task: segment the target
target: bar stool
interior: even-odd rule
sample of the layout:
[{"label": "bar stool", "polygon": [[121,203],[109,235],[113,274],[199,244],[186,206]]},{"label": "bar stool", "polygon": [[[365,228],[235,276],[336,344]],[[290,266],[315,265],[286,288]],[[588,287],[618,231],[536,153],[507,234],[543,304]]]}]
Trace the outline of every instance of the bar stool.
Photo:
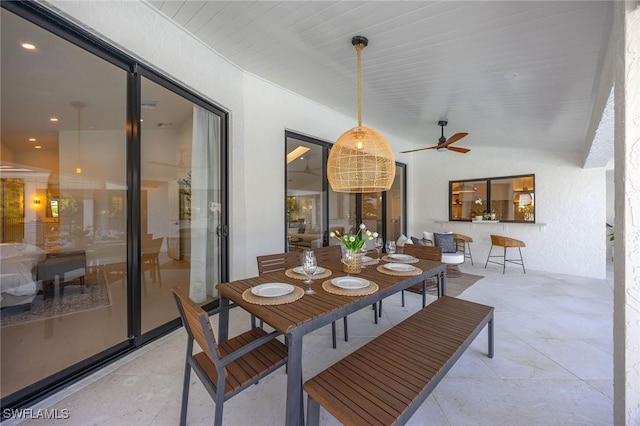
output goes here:
[{"label": "bar stool", "polygon": [[465,254],[465,259],[468,258],[473,266],[473,261],[471,253],[470,244],[474,241],[471,237],[461,234],[456,233],[454,236],[454,240],[456,244],[456,251],[461,251]]},{"label": "bar stool", "polygon": [[[519,240],[507,237],[496,235],[491,235],[492,244],[485,266],[485,270],[488,263],[494,263],[503,266],[503,275],[505,272],[506,263],[508,262],[521,265],[525,274],[526,272],[521,252],[521,247],[525,247],[525,243]],[[507,248],[518,248],[520,258],[508,259],[506,257]],[[503,254],[499,255],[490,255],[494,246],[503,247]],[[500,257],[504,260],[502,263],[489,260],[493,257]]]}]

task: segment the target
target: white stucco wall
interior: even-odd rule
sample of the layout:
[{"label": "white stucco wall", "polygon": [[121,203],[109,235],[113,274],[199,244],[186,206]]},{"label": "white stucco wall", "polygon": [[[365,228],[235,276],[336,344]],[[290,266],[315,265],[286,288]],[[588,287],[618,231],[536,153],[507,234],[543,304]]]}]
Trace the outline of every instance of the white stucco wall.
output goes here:
[{"label": "white stucco wall", "polygon": [[[230,254],[231,278],[241,278],[255,273],[254,256],[284,249],[284,130],[288,129],[330,141],[355,124],[355,120],[247,74],[186,33],[147,4],[133,1],[73,2],[56,0],[48,3],[103,37],[229,111],[230,115]],[[529,268],[596,277],[604,277],[605,244],[602,235],[605,219],[605,195],[604,170],[580,170],[577,160],[560,155],[504,150],[499,151],[475,149],[466,156],[430,152],[411,155],[397,155],[398,150],[407,149],[407,143],[377,127],[387,137],[396,152],[397,160],[408,164],[409,233],[417,233],[448,217],[448,180],[528,173],[536,173],[537,221],[549,223],[543,230],[536,226],[514,225],[505,234],[527,241],[525,260]],[[481,234],[468,230],[477,240],[472,249],[479,261],[489,249]],[[376,128],[376,123],[368,123],[364,124]]]},{"label": "white stucco wall", "polygon": [[616,184],[615,203],[615,222],[616,230],[614,272],[615,276],[614,291],[614,422],[616,426],[640,424],[640,4],[636,1],[615,2],[613,34],[616,40],[615,117],[615,180]]},{"label": "white stucco wall", "polygon": [[[450,230],[470,236],[474,239],[471,249],[475,261],[484,264],[490,248],[490,234],[504,235],[524,241],[528,245],[523,251],[525,266],[529,269],[600,278],[605,278],[605,240],[603,236],[605,228],[605,169],[583,169],[578,166],[578,159],[565,154],[518,150],[490,149],[476,149],[464,156],[449,152],[443,153],[430,152],[420,154],[411,170],[409,194],[411,202],[408,233],[419,238],[424,230],[446,231]],[[435,223],[448,220],[448,181],[455,180],[516,175],[535,173],[536,224],[505,224]]]}]

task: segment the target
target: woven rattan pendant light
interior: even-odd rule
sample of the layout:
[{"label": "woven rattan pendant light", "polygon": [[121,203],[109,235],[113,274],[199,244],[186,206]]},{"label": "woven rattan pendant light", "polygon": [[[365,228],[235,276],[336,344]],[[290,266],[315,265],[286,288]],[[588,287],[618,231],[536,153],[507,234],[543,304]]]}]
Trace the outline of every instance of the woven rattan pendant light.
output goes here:
[{"label": "woven rattan pendant light", "polygon": [[341,135],[331,149],[327,164],[327,174],[330,186],[336,192],[359,193],[385,191],[391,188],[395,175],[395,162],[393,152],[382,135],[373,129],[362,126],[361,101],[361,50],[369,44],[367,38],[360,36],[356,36],[351,40],[357,51],[357,89],[358,111],[358,126],[347,131]]}]

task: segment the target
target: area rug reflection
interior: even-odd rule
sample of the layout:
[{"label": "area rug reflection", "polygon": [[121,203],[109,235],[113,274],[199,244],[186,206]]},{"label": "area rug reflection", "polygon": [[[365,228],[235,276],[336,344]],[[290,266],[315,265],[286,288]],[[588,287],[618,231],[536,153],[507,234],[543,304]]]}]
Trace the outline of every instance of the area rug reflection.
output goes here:
[{"label": "area rug reflection", "polygon": [[38,294],[31,303],[31,309],[25,312],[21,306],[5,308],[1,310],[1,326],[4,327],[68,315],[109,306],[112,304],[110,292],[102,272],[85,275],[85,290],[82,294],[80,285],[67,285],[64,290],[64,294],[61,298],[56,285],[55,296],[43,300],[42,294]]}]

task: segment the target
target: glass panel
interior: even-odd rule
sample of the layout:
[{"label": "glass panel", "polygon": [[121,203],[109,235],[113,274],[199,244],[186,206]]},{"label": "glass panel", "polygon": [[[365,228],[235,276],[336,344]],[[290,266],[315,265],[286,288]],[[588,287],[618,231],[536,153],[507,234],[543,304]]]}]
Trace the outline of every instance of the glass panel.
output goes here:
[{"label": "glass panel", "polygon": [[[1,295],[1,392],[3,397],[26,387],[127,339],[126,248],[126,72],[2,9],[1,13],[2,117],[0,161],[0,260],[2,264]],[[28,40],[36,49],[26,50],[20,45]]]},{"label": "glass panel", "polygon": [[287,137],[286,147],[287,155],[287,192],[286,196],[287,210],[287,219],[286,217],[288,250],[292,251],[322,247],[325,229],[323,227],[323,215],[325,210],[323,184],[323,150],[322,146],[291,137]]},{"label": "glass panel", "polygon": [[535,176],[532,174],[519,176],[490,178],[479,180],[450,181],[450,213],[449,220],[494,220],[516,222],[535,222],[534,187]]},{"label": "glass panel", "polygon": [[495,212],[498,220],[535,222],[534,191],[534,179],[533,175],[524,176],[491,180],[491,204],[492,212]]},{"label": "glass panel", "polygon": [[386,236],[385,240],[396,240],[404,232],[405,226],[404,222],[406,201],[404,199],[405,186],[404,177],[404,165],[396,164],[396,174],[393,185],[386,194],[387,212],[386,219],[387,223]]},{"label": "glass panel", "polygon": [[[337,193],[330,189],[329,190],[329,232],[338,232],[343,235],[349,233],[356,232],[356,194],[346,193]],[[341,244],[336,239],[329,239],[329,245]]]},{"label": "glass panel", "polygon": [[183,288],[196,303],[207,304],[217,297],[215,286],[220,280],[220,239],[215,232],[220,222],[220,118],[148,79],[142,79],[142,117],[141,144],[142,148],[141,237],[141,279],[139,283],[142,287],[142,333],[147,332],[179,316],[170,289],[175,286]]},{"label": "glass panel", "polygon": [[477,216],[483,216],[487,210],[487,184],[485,180],[463,181],[450,182],[451,201],[450,220],[470,220]]}]

